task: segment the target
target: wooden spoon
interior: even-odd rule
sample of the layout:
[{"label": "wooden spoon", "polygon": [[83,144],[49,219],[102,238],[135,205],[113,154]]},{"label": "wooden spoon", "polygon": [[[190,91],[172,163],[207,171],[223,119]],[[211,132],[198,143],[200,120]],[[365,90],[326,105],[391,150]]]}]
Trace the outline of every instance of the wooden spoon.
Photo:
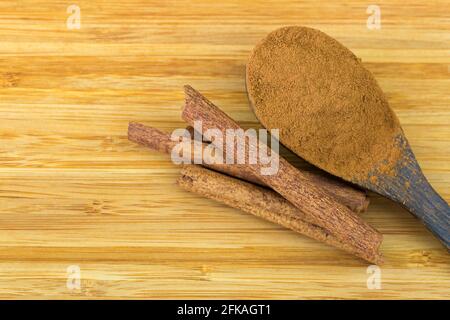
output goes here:
[{"label": "wooden spoon", "polygon": [[251,54],[246,70],[246,85],[251,106],[258,119],[268,129],[280,129],[280,141],[295,153],[311,163],[330,173],[387,197],[401,204],[422,221],[449,250],[450,242],[450,207],[433,189],[423,175],[396,116],[390,107],[384,94],[371,73],[363,67],[360,60],[349,50],[334,39],[317,30],[303,27],[286,27],[273,31],[257,45]]}]

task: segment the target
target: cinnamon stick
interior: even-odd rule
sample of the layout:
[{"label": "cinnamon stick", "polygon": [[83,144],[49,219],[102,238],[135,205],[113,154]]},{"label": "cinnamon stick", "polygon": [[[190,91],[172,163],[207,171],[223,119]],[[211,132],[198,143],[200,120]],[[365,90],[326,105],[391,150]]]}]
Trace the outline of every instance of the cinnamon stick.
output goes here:
[{"label": "cinnamon stick", "polygon": [[[355,248],[359,251],[373,254],[377,253],[383,236],[345,206],[334,199],[321,188],[316,185],[305,175],[280,156],[277,174],[269,175],[261,175],[261,163],[251,164],[245,164],[246,168],[305,214],[305,221],[321,227],[327,232],[334,235],[339,241]],[[242,129],[239,125],[208,100],[190,86],[185,86],[186,102],[181,116],[186,122],[195,127],[195,121],[202,121],[202,134],[209,129],[219,130],[225,138],[227,129]],[[258,150],[260,141],[257,146],[251,141],[246,141],[245,150],[247,160],[249,150]],[[223,148],[219,141],[211,142],[218,148]],[[235,144],[235,149],[239,148]]]},{"label": "cinnamon stick", "polygon": [[[304,171],[303,172],[313,183],[322,188],[330,195],[343,204],[355,212],[362,212],[368,207],[368,199],[365,193],[337,180],[333,180],[315,173]],[[155,128],[149,127],[139,123],[131,122],[128,129],[128,139],[132,141],[148,147],[153,150],[169,154],[173,148],[178,142],[175,142],[170,139],[170,135]],[[218,163],[214,164],[208,164],[203,161],[202,165],[208,168],[260,185],[266,186],[263,181],[249,171],[245,166],[239,165],[222,164]],[[205,158],[209,156],[207,152],[201,152]],[[192,153],[192,157],[201,156]],[[203,148],[207,146],[203,143]],[[211,163],[213,161],[206,161]],[[194,150],[192,146],[191,150]]]},{"label": "cinnamon stick", "polygon": [[[324,189],[324,190],[353,211],[359,213],[366,211],[369,204],[369,198],[366,192],[358,188],[352,186],[344,181],[339,180],[321,171],[313,172],[306,170],[300,170],[312,181]],[[266,186],[259,178],[244,168],[235,166],[228,169],[233,172],[233,174],[227,173],[233,176],[238,177],[242,179],[259,185]],[[192,126],[188,126],[187,129],[192,138],[194,135],[195,131]],[[201,135],[202,142],[211,143],[207,140]]]},{"label": "cinnamon stick", "polygon": [[382,262],[382,257],[378,252],[366,251],[342,242],[332,234],[328,233],[325,229],[305,221],[305,214],[274,191],[261,187],[194,165],[183,166],[180,177],[177,181],[178,185],[187,190],[220,202],[275,223],[299,233],[343,250],[359,257],[371,263],[378,264]]}]

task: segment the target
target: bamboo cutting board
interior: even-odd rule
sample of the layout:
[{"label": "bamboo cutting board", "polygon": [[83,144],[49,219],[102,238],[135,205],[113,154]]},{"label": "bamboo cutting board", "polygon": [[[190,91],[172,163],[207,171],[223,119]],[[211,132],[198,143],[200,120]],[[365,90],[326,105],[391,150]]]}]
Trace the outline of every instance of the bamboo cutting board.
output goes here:
[{"label": "bamboo cutting board", "polygon": [[[184,84],[190,84],[201,91],[246,128],[259,125],[248,107],[244,82],[244,67],[249,53],[257,41],[270,31],[281,26],[298,24],[317,28],[336,38],[357,54],[375,75],[397,114],[421,166],[432,185],[450,202],[450,109],[448,104],[450,51],[448,1],[377,1],[381,11],[381,29],[370,30],[367,25],[369,3],[358,1],[336,1],[323,4],[313,1],[139,1],[4,1],[0,6],[0,298],[362,298],[450,298],[450,256],[422,225],[398,205],[373,194],[365,219],[384,234],[383,251],[387,262],[378,269],[350,256],[244,213],[180,190],[175,184],[179,170],[166,156],[152,153],[126,140],[128,121],[138,121],[167,130],[184,127],[180,119]],[[81,23],[77,29],[77,7]]]}]

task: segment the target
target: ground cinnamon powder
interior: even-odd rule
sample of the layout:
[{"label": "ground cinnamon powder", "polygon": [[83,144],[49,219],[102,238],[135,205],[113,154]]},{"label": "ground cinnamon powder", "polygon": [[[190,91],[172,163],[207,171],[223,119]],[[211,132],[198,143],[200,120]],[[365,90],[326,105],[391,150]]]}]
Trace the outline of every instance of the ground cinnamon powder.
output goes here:
[{"label": "ground cinnamon powder", "polygon": [[370,72],[364,68],[360,60],[349,50],[334,39],[317,30],[304,27],[284,27],[271,33],[256,46],[251,55],[247,67],[247,88],[250,102],[257,117],[267,129],[280,128],[280,142],[308,161],[327,171],[350,181],[357,182],[375,179],[374,175],[378,173],[394,174],[395,166],[400,156],[399,137],[402,133],[397,117],[390,108],[383,92]]}]

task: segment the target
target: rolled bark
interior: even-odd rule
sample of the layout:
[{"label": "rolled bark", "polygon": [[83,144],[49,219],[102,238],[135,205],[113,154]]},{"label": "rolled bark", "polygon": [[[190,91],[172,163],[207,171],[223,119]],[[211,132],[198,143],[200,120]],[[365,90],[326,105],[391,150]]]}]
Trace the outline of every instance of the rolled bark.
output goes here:
[{"label": "rolled bark", "polygon": [[[352,210],[358,213],[364,211],[367,207],[369,202],[365,192],[356,189],[344,183],[312,172],[302,171],[314,184],[324,189],[327,193]],[[128,130],[128,139],[145,146],[155,151],[170,154],[174,146],[179,143],[171,140],[170,135],[155,128],[149,127],[139,123],[134,122],[130,122]],[[202,161],[202,166],[257,184],[266,186],[264,182],[247,169],[246,165],[235,165],[215,163],[216,164],[208,164]],[[202,155],[196,155],[192,152],[191,159],[201,157]],[[206,152],[202,152],[204,158],[210,155]],[[188,129],[192,136],[193,131]],[[202,148],[207,146],[203,143]],[[192,146],[190,150],[195,150]],[[213,161],[206,161],[211,163]]]},{"label": "rolled bark", "polygon": [[[341,242],[354,248],[359,252],[376,255],[382,240],[382,235],[345,206],[337,201],[316,184],[307,176],[298,170],[280,156],[277,174],[267,175],[261,174],[262,166],[259,162],[255,164],[244,164],[248,170],[303,212],[305,221],[323,228],[326,232],[332,234]],[[219,130],[225,138],[227,129],[242,129],[239,125],[208,100],[190,86],[185,86],[186,102],[182,114],[182,119],[195,128],[195,121],[202,121],[202,135],[209,129]],[[247,160],[249,150],[258,150],[261,142],[255,143],[246,140],[245,151]],[[217,148],[223,148],[222,141],[212,141]],[[235,144],[235,149],[239,148]]]},{"label": "rolled bark", "polygon": [[349,244],[341,241],[321,227],[312,224],[305,221],[305,214],[274,191],[261,187],[194,165],[183,166],[180,177],[177,181],[177,184],[186,190],[193,192],[262,218],[314,239],[343,250],[359,257],[371,263],[376,264],[382,263],[382,256],[377,252],[362,250]]}]

